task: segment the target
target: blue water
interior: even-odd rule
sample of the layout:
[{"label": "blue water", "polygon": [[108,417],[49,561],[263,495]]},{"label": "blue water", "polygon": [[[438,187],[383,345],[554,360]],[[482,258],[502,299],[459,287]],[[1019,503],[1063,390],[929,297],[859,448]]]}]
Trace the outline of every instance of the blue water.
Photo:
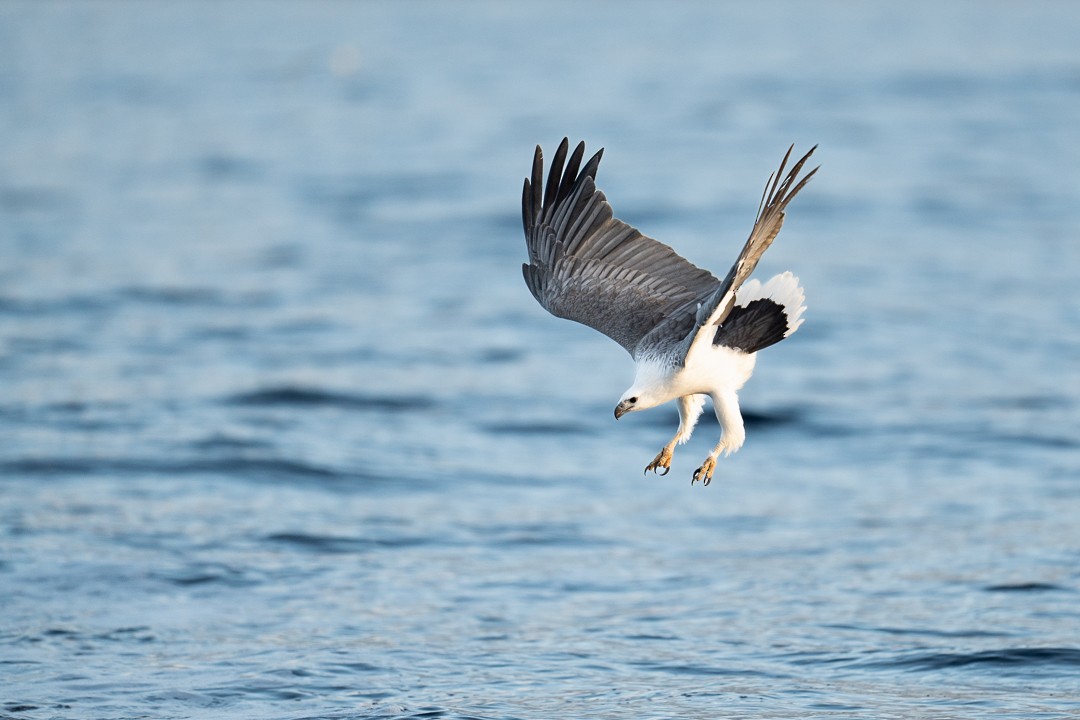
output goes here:
[{"label": "blue water", "polygon": [[[1080,6],[1061,2],[592,4],[6,2],[0,5],[0,718],[1047,718],[1080,716],[1080,35]],[[552,149],[565,134],[606,150],[599,181],[621,217],[720,275],[748,233],[764,181],[788,145],[819,145],[820,172],[796,201],[758,276],[791,269],[803,279],[809,310],[799,334],[764,353],[744,394],[749,439],[706,489],[688,482],[719,432],[708,415],[664,479],[641,474],[678,422],[670,407],[613,421],[611,410],[633,376],[629,358],[604,336],[546,315],[523,286],[519,197],[535,143]]]}]

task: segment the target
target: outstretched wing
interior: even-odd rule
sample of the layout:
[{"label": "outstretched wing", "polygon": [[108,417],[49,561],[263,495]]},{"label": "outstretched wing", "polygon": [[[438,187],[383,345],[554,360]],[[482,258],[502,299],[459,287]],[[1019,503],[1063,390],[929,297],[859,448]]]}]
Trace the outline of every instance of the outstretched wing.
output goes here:
[{"label": "outstretched wing", "polygon": [[[714,332],[705,328],[721,325],[727,318],[735,302],[736,292],[756,267],[761,257],[771,244],[779,232],[784,220],[784,211],[789,203],[819,169],[815,167],[799,181],[798,176],[807,161],[816,149],[816,145],[791,168],[785,177],[784,170],[790,157],[793,146],[786,153],[777,172],[770,176],[766,184],[755,223],[749,237],[738,258],[721,284],[703,300],[696,313],[694,338],[689,342],[694,343],[713,337]],[[687,343],[687,351],[693,346]]]},{"label": "outstretched wing", "polygon": [[537,301],[553,315],[582,323],[614,339],[634,357],[641,339],[681,308],[692,307],[715,288],[720,280],[685,260],[666,245],[641,234],[638,230],[615,218],[604,194],[595,187],[595,177],[603,150],[598,152],[578,171],[584,154],[584,143],[579,143],[567,162],[568,140],[564,138],[552,161],[545,190],[543,186],[543,153],[537,145],[531,176],[524,181],[522,210],[529,262],[522,265],[525,281]]}]

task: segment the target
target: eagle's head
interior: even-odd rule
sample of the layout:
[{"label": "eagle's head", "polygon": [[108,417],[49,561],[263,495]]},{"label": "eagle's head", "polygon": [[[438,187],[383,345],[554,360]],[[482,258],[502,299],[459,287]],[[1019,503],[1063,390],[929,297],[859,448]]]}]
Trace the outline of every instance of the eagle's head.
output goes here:
[{"label": "eagle's head", "polygon": [[614,416],[617,421],[620,418],[625,414],[640,409],[636,406],[640,398],[633,396],[621,398],[614,410]]},{"label": "eagle's head", "polygon": [[614,411],[617,420],[627,413],[651,408],[673,399],[669,388],[672,371],[671,366],[663,362],[647,361],[639,361],[636,366],[634,383],[625,391]]},{"label": "eagle's head", "polygon": [[621,398],[614,411],[614,415],[617,420],[624,415],[631,412],[648,409],[657,406],[666,400],[647,388],[638,387],[636,384],[626,391]]}]

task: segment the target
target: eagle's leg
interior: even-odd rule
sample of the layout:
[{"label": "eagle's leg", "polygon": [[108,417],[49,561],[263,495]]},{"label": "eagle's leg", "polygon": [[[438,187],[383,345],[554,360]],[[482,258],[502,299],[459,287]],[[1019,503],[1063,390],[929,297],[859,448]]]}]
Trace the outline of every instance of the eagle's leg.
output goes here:
[{"label": "eagle's leg", "polygon": [[714,410],[722,429],[721,439],[699,468],[693,473],[692,484],[700,480],[707,486],[711,481],[715,468],[717,460],[721,453],[726,455],[735,452],[743,445],[745,438],[745,430],[737,395],[735,391],[713,394]]},{"label": "eagle's leg", "polygon": [[670,468],[675,446],[688,440],[702,412],[706,395],[688,395],[678,398],[678,406],[680,421],[678,429],[675,435],[650,464],[646,466],[645,473],[651,470],[656,473],[659,468],[663,468],[663,472],[657,474],[666,475]]}]

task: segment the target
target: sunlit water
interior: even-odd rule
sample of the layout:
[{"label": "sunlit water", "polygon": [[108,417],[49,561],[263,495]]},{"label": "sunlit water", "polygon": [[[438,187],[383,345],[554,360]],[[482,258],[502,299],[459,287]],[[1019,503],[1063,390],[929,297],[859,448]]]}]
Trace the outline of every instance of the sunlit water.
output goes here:
[{"label": "sunlit water", "polygon": [[[667,5],[7,3],[0,5],[0,710],[2,718],[496,718],[1065,717],[1080,714],[1080,58],[1080,13],[1071,3]],[[520,185],[536,142],[550,149],[565,135],[607,148],[599,180],[620,216],[722,275],[747,234],[764,181],[788,145],[819,145],[820,173],[797,200],[759,276],[791,268],[804,280],[810,310],[799,334],[764,353],[744,394],[748,442],[705,489],[688,481],[719,432],[708,415],[664,479],[641,474],[678,422],[670,407],[613,421],[611,410],[633,375],[628,357],[603,336],[546,315],[521,281]]]}]

